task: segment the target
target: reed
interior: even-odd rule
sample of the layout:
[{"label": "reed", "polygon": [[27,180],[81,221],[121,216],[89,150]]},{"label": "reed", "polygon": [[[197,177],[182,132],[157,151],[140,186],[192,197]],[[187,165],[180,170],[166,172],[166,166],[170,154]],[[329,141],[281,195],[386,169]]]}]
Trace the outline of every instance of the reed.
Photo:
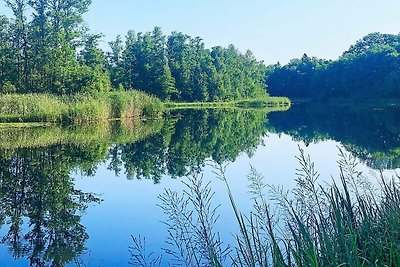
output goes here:
[{"label": "reed", "polygon": [[[262,182],[262,175],[252,169],[249,178],[252,190],[255,210],[249,215],[245,216],[235,210],[235,202],[231,196],[231,202],[234,211],[239,213],[238,222],[240,233],[237,237],[237,245],[234,266],[399,266],[400,262],[400,226],[398,222],[400,218],[400,177],[385,178],[381,172],[377,182],[357,170],[356,160],[347,154],[340,150],[340,159],[338,163],[340,171],[339,183],[334,182],[329,186],[322,186],[318,184],[319,176],[310,157],[305,155],[304,151],[300,149],[299,163],[300,167],[297,171],[296,181],[297,185],[290,193],[276,187],[270,187],[268,199],[263,191],[266,186]],[[272,203],[279,208],[277,213],[272,212]],[[226,181],[223,171],[220,176]]]}]

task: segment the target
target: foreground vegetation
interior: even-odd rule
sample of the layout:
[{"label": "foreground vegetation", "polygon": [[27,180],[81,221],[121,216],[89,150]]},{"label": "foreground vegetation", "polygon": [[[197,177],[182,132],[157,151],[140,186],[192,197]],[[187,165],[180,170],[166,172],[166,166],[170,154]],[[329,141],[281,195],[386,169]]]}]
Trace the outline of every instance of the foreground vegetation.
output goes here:
[{"label": "foreground vegetation", "polygon": [[0,122],[82,122],[95,121],[99,122],[111,119],[130,118],[136,118],[141,116],[152,117],[159,115],[162,109],[162,105],[161,101],[144,93],[136,91],[126,92],[121,92],[116,91],[106,93],[91,95],[78,94],[71,96],[59,96],[48,94],[0,94]]},{"label": "foreground vegetation", "polygon": [[[205,184],[201,176],[194,174],[188,177],[183,195],[168,189],[160,197],[162,207],[167,217],[166,222],[169,236],[165,250],[171,257],[171,264],[182,266],[357,266],[398,266],[400,262],[400,228],[398,222],[400,218],[400,195],[399,176],[387,178],[380,174],[377,180],[367,176],[358,171],[355,159],[340,151],[341,158],[339,162],[340,176],[329,186],[318,185],[318,175],[310,158],[300,149],[299,163],[300,167],[297,171],[297,186],[290,192],[278,187],[268,187],[264,184],[262,175],[252,168],[248,177],[254,206],[253,211],[248,216],[238,210],[226,176],[224,166],[216,166],[215,173],[226,185],[231,205],[240,231],[235,237],[237,242],[234,248],[224,245],[214,224],[218,218],[218,210],[212,202],[213,196],[209,183]],[[155,257],[151,254],[144,254],[144,240],[139,237],[133,237],[133,245],[130,250],[132,264],[138,266],[146,262],[154,266],[162,265],[162,257]],[[265,194],[265,188],[269,188],[269,195]]]}]

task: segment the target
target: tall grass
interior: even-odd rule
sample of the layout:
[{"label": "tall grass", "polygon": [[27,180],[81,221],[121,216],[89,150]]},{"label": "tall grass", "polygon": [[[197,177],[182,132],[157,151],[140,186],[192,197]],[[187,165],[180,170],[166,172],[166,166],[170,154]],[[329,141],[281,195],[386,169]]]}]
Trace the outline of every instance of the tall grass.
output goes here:
[{"label": "tall grass", "polygon": [[42,121],[51,122],[60,121],[68,112],[68,105],[60,98],[50,95],[28,94],[0,94],[0,122],[16,122],[27,121],[25,122]]},{"label": "tall grass", "polygon": [[[253,169],[249,175],[253,191],[255,211],[246,217],[238,219],[241,234],[236,237],[238,241],[235,260],[233,265],[238,266],[400,266],[400,223],[400,194],[399,177],[385,178],[381,172],[377,183],[357,170],[357,164],[354,158],[340,151],[340,159],[338,163],[340,171],[339,183],[334,182],[329,186],[322,186],[318,184],[319,175],[316,171],[313,162],[300,148],[300,155],[298,159],[300,167],[297,171],[296,186],[290,193],[276,187],[270,187],[270,198],[267,198],[262,189],[266,187],[262,182],[262,176]],[[279,208],[277,213],[273,213],[271,207],[271,199]],[[232,207],[235,207],[235,201],[231,198]],[[220,176],[226,181],[223,171]]]},{"label": "tall grass", "polygon": [[102,121],[118,118],[128,118],[145,116],[150,117],[160,114],[162,107],[161,101],[144,93],[136,91],[131,91],[127,92],[112,92],[95,95],[87,95],[59,96],[44,94],[4,94],[0,95],[0,122],[75,122]]},{"label": "tall grass", "polygon": [[[252,168],[248,177],[253,201],[253,211],[246,215],[238,209],[229,185],[224,166],[217,166],[215,170],[218,177],[226,183],[229,198],[239,231],[236,235],[236,246],[229,255],[231,262],[226,262],[223,258],[213,261],[207,258],[206,262],[191,262],[185,266],[339,266],[400,266],[400,178],[397,174],[389,178],[380,173],[378,177],[367,176],[357,170],[356,160],[341,150],[338,165],[340,172],[338,182],[323,186],[318,183],[320,177],[311,159],[300,148],[299,163],[296,178],[296,187],[290,191],[285,191],[280,187],[267,186],[263,181],[263,175]],[[202,217],[202,211],[217,217],[215,209],[197,209],[187,210],[188,202],[206,199],[209,204],[212,200],[212,192],[196,180],[189,179],[187,185],[186,198],[180,198],[172,191],[168,191],[167,198],[163,195],[161,206],[168,216],[169,232],[177,241],[167,243],[178,248],[179,242],[194,242],[185,246],[195,251],[176,249],[179,255],[197,255],[196,251],[201,245],[211,251],[222,251],[222,241],[211,243],[202,235],[196,232],[187,231],[185,225],[190,226],[193,217]],[[213,236],[219,236],[217,231]]]}]

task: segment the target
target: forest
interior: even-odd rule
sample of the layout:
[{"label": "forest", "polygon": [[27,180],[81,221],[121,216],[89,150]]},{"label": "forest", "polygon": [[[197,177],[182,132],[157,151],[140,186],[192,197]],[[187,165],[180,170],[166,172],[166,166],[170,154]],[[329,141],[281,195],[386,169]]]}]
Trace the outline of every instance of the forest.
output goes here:
[{"label": "forest", "polygon": [[109,43],[109,48],[103,51],[99,44],[103,35],[93,34],[83,24],[83,14],[88,11],[91,1],[87,0],[65,1],[55,0],[5,0],[6,4],[14,15],[10,18],[0,14],[0,93],[44,93],[60,95],[69,95],[78,93],[91,94],[103,93],[114,90],[140,90],[164,100],[169,100],[190,102],[197,101],[221,101],[266,96],[265,85],[265,66],[255,58],[251,52],[241,53],[232,45],[227,48],[217,47],[208,50],[200,37],[193,38],[180,32],[173,32],[168,36],[164,35],[159,27],[155,27],[151,32],[142,33],[128,32],[125,38],[117,36],[115,41]]},{"label": "forest", "polygon": [[93,95],[103,94],[112,91],[128,91],[139,90],[165,101],[184,102],[208,102],[263,98],[269,95],[284,96],[295,99],[302,98],[309,98],[321,101],[332,98],[345,98],[349,101],[376,98],[400,98],[400,34],[396,35],[376,33],[369,34],[354,44],[336,60],[327,60],[310,57],[305,53],[301,59],[294,59],[282,67],[279,62],[268,66],[255,58],[251,51],[242,53],[232,45],[225,48],[219,46],[207,48],[200,37],[192,37],[180,32],[173,32],[166,36],[158,26],[149,32],[139,33],[130,30],[125,37],[117,36],[106,48],[99,45],[104,35],[94,34],[84,24],[83,17],[90,7],[91,0],[4,0],[12,15],[11,17],[0,14],[0,96],[15,93],[22,94],[31,93],[50,94],[60,96],[80,94]]},{"label": "forest", "polygon": [[292,99],[305,98],[311,98],[315,100],[325,100],[333,98],[344,98],[354,101],[373,99],[379,98],[383,99],[400,97],[400,34],[396,35],[376,33],[372,33],[364,37],[353,45],[336,60],[327,60],[310,57],[305,53],[301,59],[294,59],[282,67],[279,63],[268,67],[267,76],[268,91],[272,95],[283,95]]}]

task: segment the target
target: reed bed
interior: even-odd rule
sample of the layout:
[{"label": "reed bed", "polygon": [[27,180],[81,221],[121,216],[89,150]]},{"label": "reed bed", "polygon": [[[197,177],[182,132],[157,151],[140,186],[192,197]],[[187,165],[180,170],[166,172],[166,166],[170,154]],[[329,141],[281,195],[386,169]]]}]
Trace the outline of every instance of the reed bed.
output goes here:
[{"label": "reed bed", "polygon": [[0,122],[73,122],[78,123],[92,121],[105,121],[111,119],[128,118],[145,116],[148,117],[158,116],[162,109],[162,105],[161,101],[154,97],[138,91],[120,92],[112,92],[95,95],[85,95],[81,94],[70,96],[58,96],[46,94],[4,94],[0,95]]}]

